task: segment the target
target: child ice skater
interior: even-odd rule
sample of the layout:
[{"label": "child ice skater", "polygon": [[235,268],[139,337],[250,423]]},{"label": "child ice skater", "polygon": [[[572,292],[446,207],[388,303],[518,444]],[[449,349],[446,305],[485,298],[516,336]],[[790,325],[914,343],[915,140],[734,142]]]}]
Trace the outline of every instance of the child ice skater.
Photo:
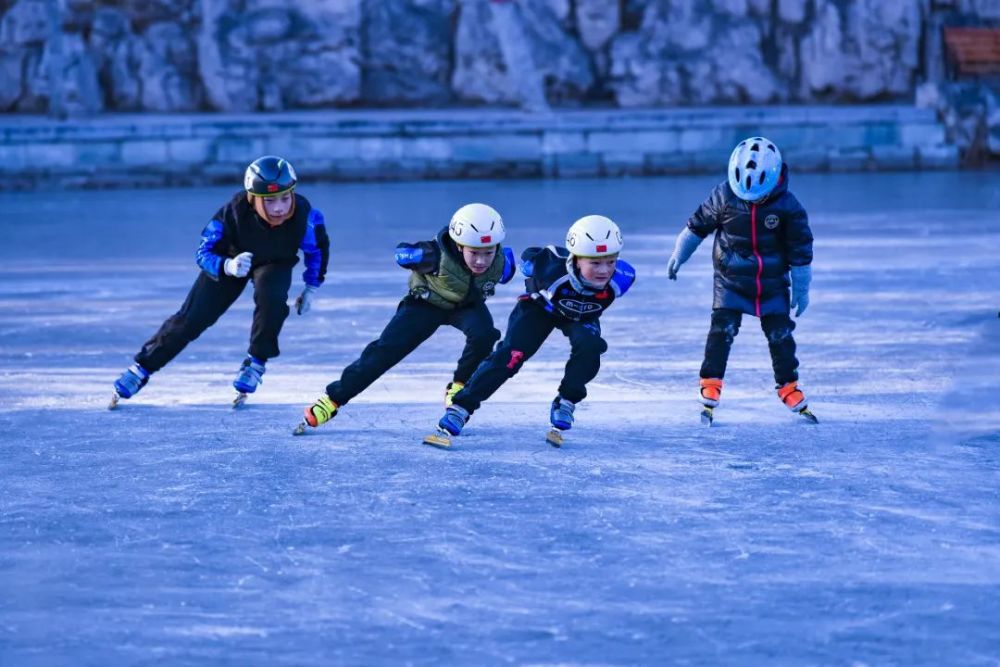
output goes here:
[{"label": "child ice skater", "polygon": [[513,251],[502,246],[505,236],[505,227],[500,214],[487,204],[473,203],[461,207],[452,217],[450,224],[439,232],[434,240],[399,244],[396,250],[396,262],[403,268],[410,270],[409,291],[378,339],[369,344],[358,359],[345,368],[340,379],[328,385],[325,394],[305,409],[304,419],[293,432],[297,435],[304,433],[307,426],[318,427],[333,418],[340,409],[429,338],[440,326],[451,325],[466,335],[466,343],[451,381],[445,389],[445,404],[449,405],[453,396],[462,388],[477,366],[488,354],[500,336],[485,302],[494,292],[496,285],[509,283],[516,270]]},{"label": "child ice skater", "polygon": [[282,326],[290,311],[287,300],[298,251],[302,250],[305,259],[304,288],[295,303],[299,316],[309,311],[315,292],[324,280],[329,258],[329,243],[323,216],[305,197],[296,193],[297,176],[290,162],[275,156],[263,156],[252,162],[245,171],[243,189],[218,211],[202,232],[196,258],[201,271],[180,310],[165,321],[155,335],[146,342],[135,356],[133,365],[126,369],[115,383],[110,408],[115,408],[121,398],[131,398],[146,385],[151,375],[161,369],[210,326],[236,301],[249,282],[253,281],[255,305],[248,352],[233,383],[237,392],[234,407],[240,406],[262,381],[266,362],[279,355],[278,339]]},{"label": "child ice skater", "polygon": [[713,233],[714,295],[711,323],[700,373],[700,397],[703,423],[711,426],[714,408],[719,404],[726,367],[733,341],[739,330],[743,313],[757,317],[768,342],[778,397],[789,409],[813,422],[818,421],[809,410],[806,398],[798,383],[796,344],[792,334],[795,324],[789,315],[793,307],[797,318],[804,313],[809,303],[813,238],[805,210],[788,189],[788,170],[775,144],[763,137],[753,137],[740,142],[730,156],[727,181],[718,185],[692,216],[678,238],[668,264],[668,277],[675,281],[679,269],[690,257],[704,238]]},{"label": "child ice skater", "polygon": [[615,300],[627,292],[635,278],[634,269],[625,261],[618,259],[623,243],[621,232],[611,219],[598,215],[590,215],[577,220],[568,231],[565,249],[552,246],[528,248],[522,255],[522,272],[526,279],[526,290],[510,315],[504,340],[478,368],[464,388],[456,394],[439,423],[437,433],[424,439],[425,444],[445,448],[450,446],[450,437],[460,434],[471,414],[521,368],[538,350],[554,329],[558,329],[570,340],[571,352],[558,393],[551,405],[550,420],[553,428],[546,439],[554,446],[562,446],[562,432],[571,428],[576,405],[587,396],[586,386],[598,373],[601,355],[607,350],[607,344],[601,336],[600,317]]}]

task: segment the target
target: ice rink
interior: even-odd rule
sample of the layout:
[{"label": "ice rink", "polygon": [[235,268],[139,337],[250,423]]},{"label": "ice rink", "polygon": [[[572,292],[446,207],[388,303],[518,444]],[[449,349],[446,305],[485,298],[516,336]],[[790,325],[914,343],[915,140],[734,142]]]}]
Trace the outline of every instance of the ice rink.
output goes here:
[{"label": "ice rink", "polygon": [[[198,272],[193,255],[202,226],[239,185],[222,189],[0,194],[0,665],[661,664],[696,665],[999,665],[1000,657],[1000,174],[959,172],[795,176],[790,186],[809,211],[816,240],[811,306],[796,328],[802,381],[820,425],[800,423],[776,399],[765,338],[751,317],[736,340],[715,427],[701,427],[695,395],[712,297],[711,243],[705,243],[672,283],[665,264],[677,232],[720,177],[592,181],[485,181],[301,186],[299,191],[325,212],[332,243],[331,269],[312,313],[290,316],[261,388],[242,411],[231,410],[232,380],[246,349],[252,304],[249,290],[228,314],[114,413],[106,410],[113,381],[159,324],[179,307]],[[601,319],[609,351],[561,451],[542,440],[568,346],[559,333],[480,411],[450,452],[419,445],[442,412],[441,398],[463,341],[457,330],[443,330],[322,428],[298,439],[290,435],[303,410],[380,331],[405,291],[406,274],[392,262],[395,243],[431,238],[460,204],[483,200],[502,211],[513,248],[561,242],[571,221],[590,212],[613,216],[625,233],[624,257],[637,267],[637,285]],[[489,303],[501,331],[523,282],[518,277]]]}]

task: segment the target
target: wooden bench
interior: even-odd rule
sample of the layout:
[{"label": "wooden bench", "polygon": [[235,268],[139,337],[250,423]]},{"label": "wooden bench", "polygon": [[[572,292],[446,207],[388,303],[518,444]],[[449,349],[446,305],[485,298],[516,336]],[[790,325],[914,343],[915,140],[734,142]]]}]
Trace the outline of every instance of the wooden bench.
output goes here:
[{"label": "wooden bench", "polygon": [[944,27],[943,32],[945,46],[952,73],[957,76],[976,75],[989,75],[1000,74],[1000,28],[974,27]]}]

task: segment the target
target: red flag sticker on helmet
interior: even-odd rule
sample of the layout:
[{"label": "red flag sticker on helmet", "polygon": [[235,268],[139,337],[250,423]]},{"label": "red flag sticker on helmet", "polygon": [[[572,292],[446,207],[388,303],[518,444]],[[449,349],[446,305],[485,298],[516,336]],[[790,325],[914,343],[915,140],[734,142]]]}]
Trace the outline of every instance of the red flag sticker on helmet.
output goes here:
[{"label": "red flag sticker on helmet", "polygon": [[274,192],[278,191],[279,187],[277,184],[272,183],[267,185],[267,191],[270,192]]},{"label": "red flag sticker on helmet", "polygon": [[491,235],[484,235],[486,236],[481,236],[480,241],[482,243],[491,243]]},{"label": "red flag sticker on helmet", "polygon": [[596,251],[599,252],[607,252],[607,245],[597,245],[596,247]]}]

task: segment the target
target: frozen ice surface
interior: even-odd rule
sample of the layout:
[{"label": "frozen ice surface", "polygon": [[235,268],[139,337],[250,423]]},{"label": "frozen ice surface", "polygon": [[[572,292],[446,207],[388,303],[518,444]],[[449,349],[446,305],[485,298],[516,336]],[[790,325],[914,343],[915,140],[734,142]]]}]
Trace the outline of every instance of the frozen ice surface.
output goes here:
[{"label": "frozen ice surface", "polygon": [[[144,340],[179,306],[196,274],[194,250],[201,227],[232,190],[0,193],[0,665],[219,664],[689,664],[996,665],[1000,660],[1000,328],[1000,177],[995,173],[801,175],[791,186],[810,211],[817,240],[812,304],[797,328],[803,383],[821,425],[797,422],[775,398],[766,345],[755,319],[745,318],[713,429],[700,427],[694,391],[711,305],[710,243],[703,244],[674,284],[666,279],[666,259],[677,231],[716,181],[710,178],[331,185],[300,188],[327,215],[333,244],[332,269],[312,314],[290,317],[262,388],[239,413],[227,407],[249,330],[249,294],[117,413],[105,410],[112,382]],[[394,244],[430,237],[459,204],[480,199],[504,213],[514,247],[559,242],[572,219],[593,212],[619,219],[639,282],[602,320],[610,351],[562,451],[544,444],[547,413],[568,348],[559,334],[477,414],[450,453],[418,445],[440,416],[442,395],[462,342],[459,333],[446,329],[352,403],[329,425],[298,439],[289,435],[303,408],[379,333],[405,289],[405,274],[392,263]],[[502,330],[520,283],[502,289],[491,305]]]}]

